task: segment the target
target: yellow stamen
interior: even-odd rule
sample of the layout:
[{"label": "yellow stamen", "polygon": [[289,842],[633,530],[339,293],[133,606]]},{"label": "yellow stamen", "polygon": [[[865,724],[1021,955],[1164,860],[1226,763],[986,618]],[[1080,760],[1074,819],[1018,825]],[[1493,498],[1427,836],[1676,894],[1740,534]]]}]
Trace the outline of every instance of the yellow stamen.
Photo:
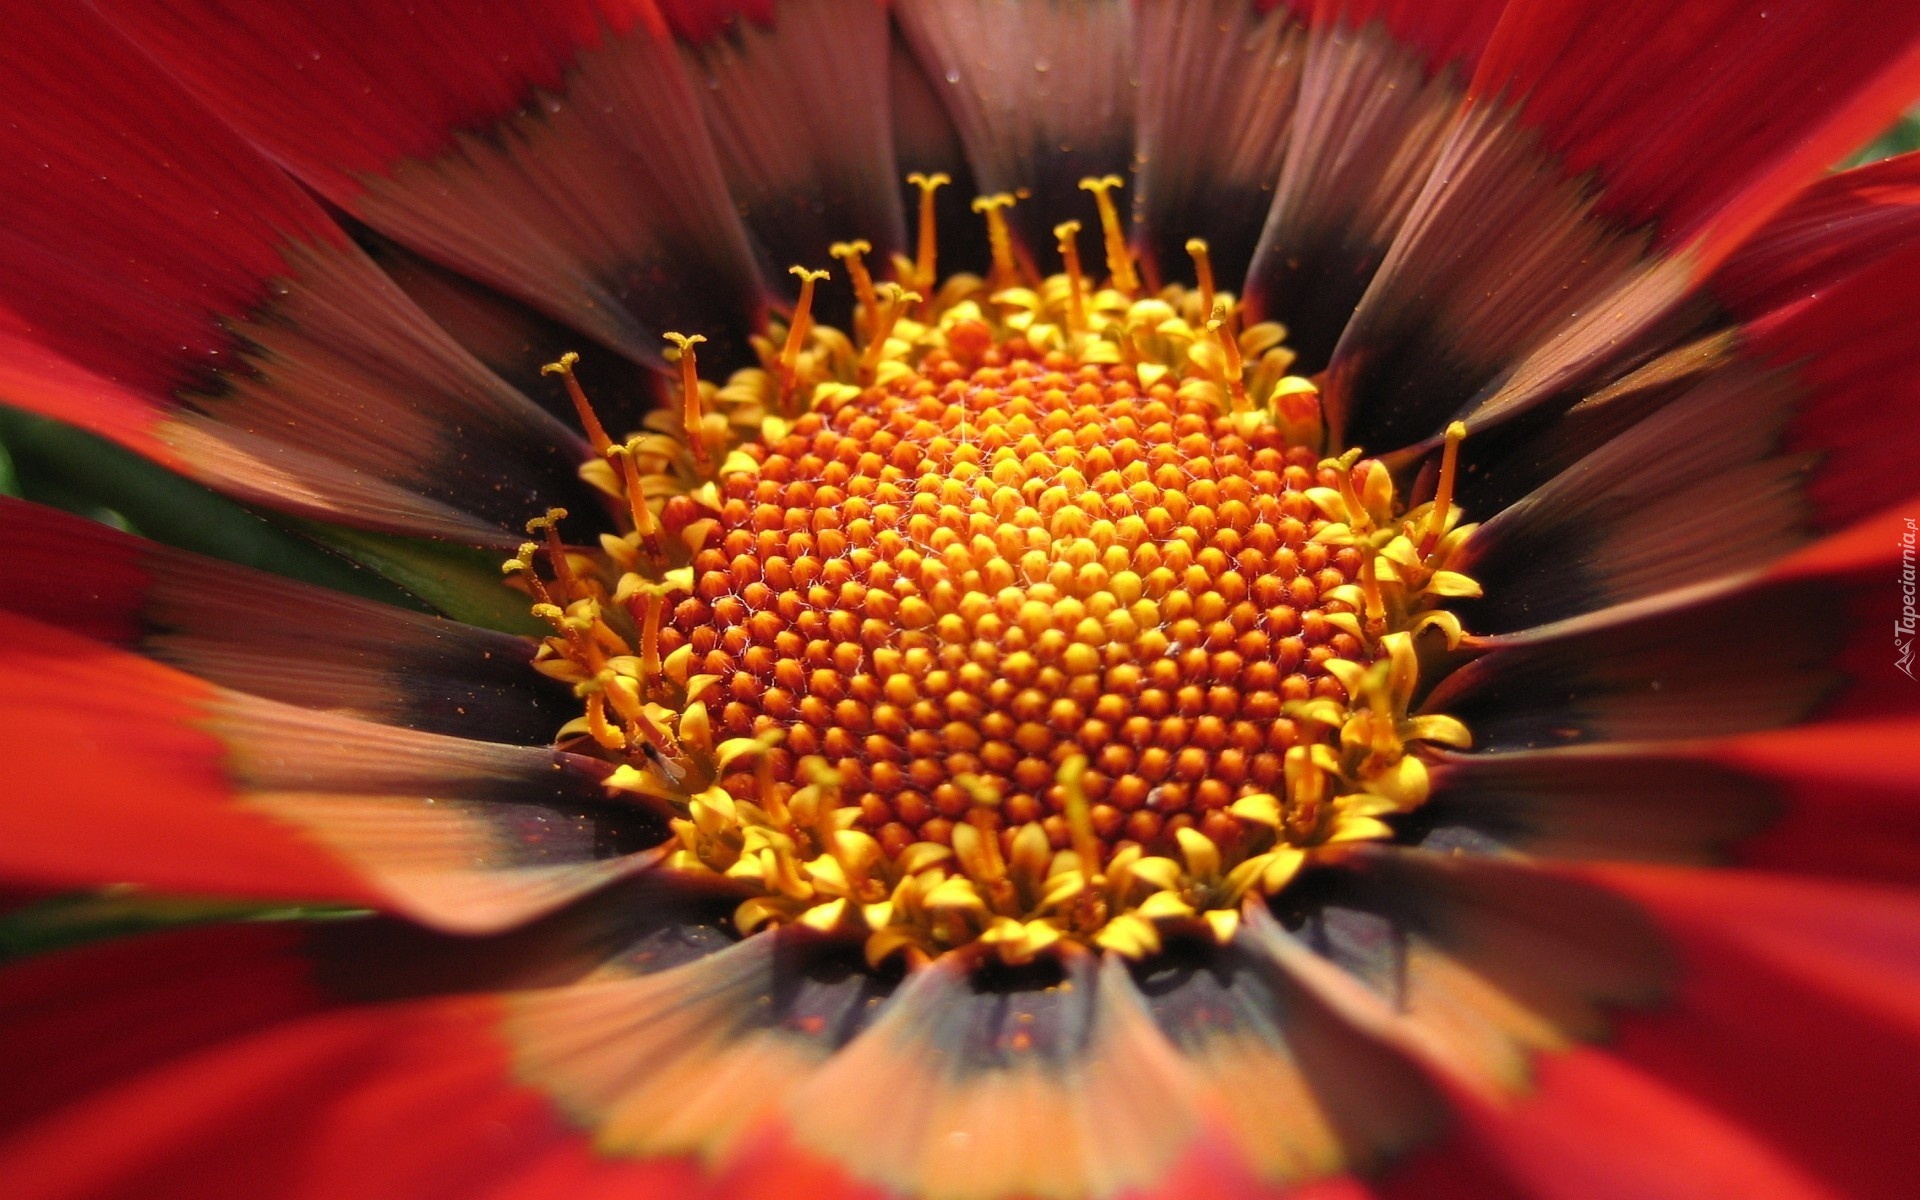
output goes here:
[{"label": "yellow stamen", "polygon": [[915,172],[907,175],[907,182],[917,187],[920,192],[914,286],[924,295],[932,295],[936,286],[937,250],[936,209],[935,192],[952,181],[944,171],[928,174]]},{"label": "yellow stamen", "polygon": [[1063,262],[1063,268],[1068,287],[1068,322],[1070,331],[1077,333],[1086,331],[1087,325],[1083,296],[1085,284],[1076,239],[1083,226],[1076,220],[1070,220],[1057,225],[1053,230]]},{"label": "yellow stamen", "polygon": [[1451,510],[1457,474],[1459,446],[1467,434],[1467,428],[1463,422],[1453,421],[1445,432],[1445,444],[1434,501],[1428,514],[1422,539],[1422,553],[1429,552],[1444,530]]},{"label": "yellow stamen", "polygon": [[1117,174],[1099,178],[1089,177],[1081,180],[1078,186],[1094,195],[1100,216],[1111,283],[1115,289],[1130,297],[1138,293],[1140,285],[1127,244],[1124,228],[1110,193],[1124,184]]},{"label": "yellow stamen", "polygon": [[1365,602],[1365,628],[1369,638],[1377,641],[1386,630],[1386,610],[1378,576],[1377,555],[1367,554],[1361,562],[1360,580]]},{"label": "yellow stamen", "polygon": [[502,565],[503,574],[516,575],[525,580],[537,604],[559,607],[553,604],[552,597],[533,565],[533,558],[541,549],[537,543],[527,542],[520,545],[516,556]]},{"label": "yellow stamen", "polygon": [[579,359],[578,353],[568,351],[555,362],[546,364],[540,369],[543,375],[557,374],[562,377],[570,398],[575,408],[579,423],[596,453],[605,456],[612,442],[594,411],[577,378],[574,369]]},{"label": "yellow stamen", "polygon": [[1201,302],[1201,310],[1210,314],[1216,312],[1216,292],[1215,281],[1210,259],[1209,246],[1205,240],[1197,237],[1188,240],[1184,245],[1195,265],[1197,284]]},{"label": "yellow stamen", "polygon": [[1016,201],[1016,196],[1003,192],[975,198],[972,202],[972,212],[984,214],[986,222],[992,261],[990,284],[996,290],[1010,286],[1016,281],[1018,268],[1014,255],[1011,236],[1005,213]]},{"label": "yellow stamen", "polygon": [[660,677],[662,673],[662,664],[660,650],[660,635],[664,610],[664,597],[657,589],[647,593],[644,600],[641,637],[641,673],[643,685]]},{"label": "yellow stamen", "polygon": [[1092,823],[1090,807],[1083,780],[1089,765],[1087,757],[1076,753],[1064,761],[1058,769],[1056,777],[1064,792],[1064,807],[1076,855],[1080,859],[1082,872],[1090,880],[1100,877],[1103,865],[1100,850],[1100,841]]},{"label": "yellow stamen", "polygon": [[621,751],[627,746],[627,738],[620,730],[609,723],[606,714],[606,698],[604,692],[596,691],[588,695],[585,714],[590,735],[600,745],[610,751]]},{"label": "yellow stamen", "polygon": [[696,357],[693,347],[707,340],[703,335],[685,335],[675,332],[667,332],[663,336],[678,347],[683,397],[683,419],[688,447],[692,455],[696,471],[702,475],[712,475],[713,465],[703,426],[703,417]]},{"label": "yellow stamen", "polygon": [[877,317],[877,299],[871,274],[862,257],[872,251],[872,245],[862,238],[849,242],[834,243],[829,249],[830,256],[845,263],[861,312],[860,325],[853,331],[860,337],[866,337],[871,323]]},{"label": "yellow stamen", "polygon": [[611,446],[609,455],[620,468],[631,517],[643,552],[657,569],[664,568],[666,556],[659,525],[639,481],[635,460],[641,439],[635,438],[623,446]]},{"label": "yellow stamen", "polygon": [[1244,411],[1248,408],[1244,376],[1244,364],[1239,344],[1228,324],[1225,304],[1216,304],[1211,310],[1211,317],[1206,326],[1207,331],[1215,336],[1224,358],[1224,368],[1234,411]]},{"label": "yellow stamen", "polygon": [[564,545],[560,539],[557,526],[568,514],[564,508],[550,508],[544,517],[527,522],[527,533],[544,535],[545,549],[561,601],[569,603],[583,595],[569,563]]},{"label": "yellow stamen", "polygon": [[801,279],[801,289],[780,358],[781,376],[779,408],[782,413],[792,413],[792,398],[797,378],[797,369],[800,355],[811,329],[811,309],[816,283],[829,278],[829,272],[822,270],[811,270],[795,264],[789,271]]},{"label": "yellow stamen", "polygon": [[871,382],[884,355],[885,345],[905,310],[921,301],[922,297],[919,293],[903,289],[896,283],[885,284],[886,302],[879,315],[872,337],[862,352],[859,364],[860,379]]}]

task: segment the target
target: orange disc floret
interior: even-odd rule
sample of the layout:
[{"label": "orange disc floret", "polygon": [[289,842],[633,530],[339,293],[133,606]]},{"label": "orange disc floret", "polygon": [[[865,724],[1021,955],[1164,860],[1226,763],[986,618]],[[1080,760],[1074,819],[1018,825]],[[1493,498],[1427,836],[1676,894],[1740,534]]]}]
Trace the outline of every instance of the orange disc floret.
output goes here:
[{"label": "orange disc floret", "polygon": [[1327,661],[1371,662],[1364,640],[1327,620],[1322,598],[1358,582],[1363,551],[1313,540],[1332,523],[1307,491],[1340,488],[1339,467],[1269,428],[1249,428],[1167,380],[1143,388],[1134,366],[1083,364],[1016,339],[982,348],[970,364],[936,349],[918,367],[829,411],[805,413],[781,436],[748,447],[760,470],[729,475],[719,486],[718,528],[692,560],[693,594],[678,601],[661,635],[663,651],[692,648],[691,670],[725,680],[717,721],[728,737],[780,734],[765,772],[744,768],[720,780],[733,796],[756,800],[762,783],[789,792],[802,785],[798,762],[819,755],[837,772],[845,799],[890,855],[920,840],[946,844],[983,784],[1001,797],[988,822],[1010,850],[1014,830],[1038,820],[1056,849],[1071,844],[1060,766],[1082,754],[1093,829],[1109,849],[1130,841],[1159,854],[1187,827],[1223,843],[1241,837],[1234,800],[1281,786],[1286,752],[1302,741],[1289,702],[1349,699]]}]

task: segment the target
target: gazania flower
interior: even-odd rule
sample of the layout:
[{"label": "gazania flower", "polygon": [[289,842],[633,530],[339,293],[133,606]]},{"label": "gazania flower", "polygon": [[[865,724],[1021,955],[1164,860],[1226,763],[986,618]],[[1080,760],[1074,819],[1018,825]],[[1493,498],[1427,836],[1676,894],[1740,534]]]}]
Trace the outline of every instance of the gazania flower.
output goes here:
[{"label": "gazania flower", "polygon": [[296,906],[306,920],[213,921],[26,959],[0,973],[0,1190],[11,1196],[1006,1195],[1907,1195],[1920,1044],[1913,620],[1920,163],[1824,173],[1920,92],[1920,7],[1902,2],[916,0],[289,3],[10,4],[0,49],[0,400],[86,428],[231,496],[395,583],[407,608],[202,557],[19,500],[0,501],[1,882],[11,902],[112,885],[146,905]]}]

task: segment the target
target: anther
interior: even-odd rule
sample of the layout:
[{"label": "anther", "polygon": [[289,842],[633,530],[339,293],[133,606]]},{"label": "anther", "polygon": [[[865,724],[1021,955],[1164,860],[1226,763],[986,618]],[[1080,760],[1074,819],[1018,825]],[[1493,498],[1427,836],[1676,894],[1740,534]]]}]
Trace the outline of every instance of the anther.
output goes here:
[{"label": "anther", "polygon": [[992,262],[990,286],[996,290],[1010,286],[1017,280],[1017,266],[1013,251],[1011,235],[1005,213],[1016,201],[1014,194],[1002,192],[991,195],[976,197],[972,202],[972,211],[985,215]]},{"label": "anther", "polygon": [[685,335],[675,332],[667,332],[663,336],[678,347],[683,397],[683,419],[687,441],[696,470],[700,475],[712,475],[713,463],[705,438],[696,355],[692,347],[706,341],[703,335]]},{"label": "anther", "polygon": [[575,409],[579,423],[596,453],[604,457],[613,443],[593,409],[574,371],[580,355],[570,351],[562,354],[557,361],[543,365],[541,371],[543,375],[560,375]]},{"label": "anther", "polygon": [[[529,589],[538,604],[556,608],[551,594],[533,566],[533,560],[540,550],[540,544],[526,541],[519,546],[516,557],[502,564],[502,570],[504,575],[518,575],[526,581]],[[536,519],[528,523],[529,532],[537,532],[541,519]]]},{"label": "anther", "polygon": [[564,545],[559,536],[558,523],[567,516],[567,510],[560,508],[551,508],[542,521],[529,522],[529,533],[539,531],[544,534],[546,552],[560,595],[569,602],[584,595],[572,571]]},{"label": "anther", "polygon": [[1214,313],[1216,308],[1216,292],[1215,281],[1210,259],[1209,246],[1205,240],[1197,237],[1187,240],[1185,247],[1195,265],[1197,284],[1201,302],[1201,310],[1210,314]]},{"label": "anther", "polygon": [[1445,434],[1445,443],[1435,497],[1427,517],[1421,548],[1423,555],[1429,552],[1442,534],[1450,515],[1457,474],[1459,447],[1468,433],[1464,422],[1454,421],[1448,427]]},{"label": "anther", "polygon": [[1081,180],[1078,187],[1094,194],[1100,217],[1111,284],[1115,289],[1129,296],[1136,295],[1140,286],[1126,241],[1125,231],[1110,193],[1124,184],[1117,174],[1099,178],[1089,177]]},{"label": "anther", "polygon": [[[871,274],[862,257],[872,251],[872,245],[862,238],[849,242],[837,242],[830,246],[829,252],[832,257],[845,263],[861,313],[861,322],[864,327],[877,319],[877,298]],[[855,333],[864,339],[868,334],[868,328],[856,328]]]},{"label": "anther", "polygon": [[907,175],[907,182],[917,187],[920,193],[914,285],[925,295],[932,295],[937,281],[935,274],[937,265],[936,190],[952,181],[944,171],[930,174],[915,172]]},{"label": "anther", "polygon": [[811,309],[816,283],[829,278],[829,272],[822,270],[811,270],[795,264],[789,271],[801,279],[801,287],[780,359],[781,375],[779,409],[784,414],[792,413],[792,397],[797,378],[798,359],[811,329]]},{"label": "anther", "polygon": [[1076,239],[1082,228],[1080,221],[1070,220],[1057,225],[1053,230],[1063,262],[1063,268],[1068,287],[1068,322],[1070,331],[1077,333],[1086,331],[1087,323],[1083,300],[1084,282]]}]

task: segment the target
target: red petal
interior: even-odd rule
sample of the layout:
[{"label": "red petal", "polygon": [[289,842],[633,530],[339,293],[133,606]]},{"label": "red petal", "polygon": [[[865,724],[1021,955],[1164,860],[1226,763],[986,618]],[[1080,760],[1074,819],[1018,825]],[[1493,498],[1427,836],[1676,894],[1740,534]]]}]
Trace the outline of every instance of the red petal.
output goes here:
[{"label": "red petal", "polygon": [[783,0],[771,25],[737,21],[729,36],[714,38],[686,54],[729,187],[758,242],[771,257],[786,291],[794,287],[784,268],[792,264],[827,268],[831,243],[864,237],[881,257],[907,248],[899,167],[894,158],[886,74],[873,68],[891,52],[887,13],[879,4],[836,0]]},{"label": "red petal", "polygon": [[1907,154],[1832,175],[1807,188],[1726,260],[1709,279],[1707,288],[1745,320],[1812,298],[1857,272],[1870,261],[1920,238],[1920,154]]},{"label": "red petal", "polygon": [[1568,1045],[1604,1032],[1595,1002],[1644,1004],[1658,995],[1671,967],[1643,912],[1608,889],[1505,862],[1402,853],[1369,855],[1369,866],[1391,866],[1392,895],[1410,932],[1402,982],[1379,994],[1264,921],[1260,924],[1276,959],[1354,1020],[1423,1064],[1448,1088],[1461,1124],[1455,1144],[1410,1165],[1411,1179],[1432,1178],[1439,1167],[1463,1163],[1471,1178],[1495,1175],[1495,1195],[1513,1187],[1529,1196],[1805,1195],[1812,1191],[1807,1176],[1763,1130],[1645,1069]]},{"label": "red petal", "polygon": [[112,5],[115,18],[205,101],[329,199],[404,244],[527,302],[635,358],[657,360],[658,332],[671,328],[744,335],[760,303],[750,255],[700,118],[698,100],[677,64],[663,20],[644,0],[493,4],[476,16],[458,0],[436,0],[399,10],[380,3],[263,7],[200,1],[163,8],[129,3]]},{"label": "red petal", "polygon": [[82,8],[28,6],[10,23],[7,50],[16,120],[0,122],[0,200],[12,216],[0,243],[0,372],[10,402],[87,426],[232,493],[298,514],[404,532],[504,542],[503,533],[471,512],[517,528],[528,510],[582,492],[572,473],[583,451],[568,431],[473,363],[371,266],[298,188],[203,111],[153,64]]},{"label": "red petal", "polygon": [[1771,578],[1786,579],[1819,576],[1840,576],[1854,574],[1864,569],[1892,565],[1900,560],[1906,544],[1906,536],[1913,527],[1908,519],[1920,509],[1920,495],[1910,495],[1901,501],[1873,516],[1831,534],[1774,564],[1767,572]]},{"label": "red petal", "polygon": [[1503,5],[1492,2],[1428,4],[1399,0],[1321,0],[1293,5],[1310,24],[1299,95],[1271,208],[1248,273],[1247,295],[1260,315],[1283,321],[1306,373],[1324,368],[1341,332],[1403,223],[1449,131],[1469,74]]},{"label": "red petal", "polygon": [[1888,719],[1815,724],[1731,739],[1705,749],[1702,754],[1768,780],[1784,800],[1784,813],[1765,832],[1739,845],[1737,860],[1755,867],[1907,884],[1920,877],[1920,768],[1911,750],[1920,740],[1920,720],[1910,714]]},{"label": "red petal", "polygon": [[21,802],[0,810],[0,875],[37,886],[80,886],[127,881],[180,892],[376,904],[449,928],[471,931],[513,925],[651,864],[655,856],[637,852],[665,838],[653,819],[605,808],[597,784],[604,767],[548,751],[408,731],[285,706],[213,687],[155,663],[1,612],[5,753],[23,778]]},{"label": "red petal", "polygon": [[1633,744],[1451,755],[1435,768],[1429,811],[1442,827],[1465,827],[1521,852],[1547,858],[1712,863],[1723,862],[1733,842],[1769,827],[1785,805],[1776,787],[1748,772],[1700,761],[1695,744]]},{"label": "red petal", "polygon": [[1465,0],[1438,6],[1422,0],[1283,0],[1289,6],[1310,14],[1314,26],[1344,24],[1353,30],[1377,23],[1388,34],[1418,51],[1422,58],[1435,69],[1449,66],[1472,67],[1479,59],[1495,26],[1508,5],[1506,0]]},{"label": "red petal", "polygon": [[864,1019],[863,1003],[873,991],[864,978],[853,975],[812,995],[783,937],[753,937],[670,970],[628,978],[589,979],[571,987],[524,993],[507,999],[503,1034],[513,1048],[516,1075],[538,1087],[593,1134],[595,1146],[611,1156],[638,1158],[695,1158],[710,1162],[730,1159],[754,1124],[809,1078]]},{"label": "red petal", "polygon": [[[542,1057],[541,1046],[584,1043],[565,1015],[622,1010],[632,1019],[627,1036],[612,1043],[614,1069],[626,1065],[632,1094],[654,1094],[683,1127],[703,1088],[762,1079],[762,1094],[745,1093],[749,1110],[793,1083],[768,1049],[817,1037],[802,1030],[811,978],[772,952],[782,938],[770,937],[637,980],[582,979],[579,972],[503,994],[408,998],[453,987],[513,987],[527,957],[552,949],[520,938],[468,942],[412,936],[412,949],[431,968],[407,987],[383,992],[383,976],[410,968],[408,939],[376,922],[293,932],[290,926],[200,930],[83,950],[0,972],[0,1012],[12,1033],[0,1055],[9,1078],[25,1082],[0,1158],[10,1195],[289,1196],[601,1197],[791,1195],[792,1179],[754,1179],[751,1192],[718,1183],[690,1157],[629,1158],[581,1127],[585,1111],[564,1108],[541,1073],[606,1074],[609,1064]],[[676,1062],[696,1088],[661,1094]],[[345,1003],[340,988],[384,1003]],[[619,1053],[644,1047],[658,1051],[636,1059]],[[676,1042],[666,1026],[696,1035]]]},{"label": "red petal", "polygon": [[1145,255],[1149,274],[1162,279],[1193,278],[1185,243],[1192,236],[1206,239],[1219,286],[1238,291],[1273,199],[1274,180],[1280,176],[1307,40],[1306,27],[1283,7],[1260,13],[1242,0],[1213,0],[1192,5],[1150,4],[1136,11],[1139,77],[1134,208],[1136,221],[1144,223]]},{"label": "red petal", "polygon": [[307,839],[264,816],[239,809],[222,767],[226,747],[195,726],[214,689],[180,673],[35,622],[0,612],[0,743],[12,775],[13,801],[0,807],[0,873],[10,881],[57,888],[127,880],[182,891],[365,904],[376,895],[370,885]]},{"label": "red petal", "polygon": [[1806,503],[1801,493],[1809,458],[1780,452],[1779,441],[1800,393],[1788,376],[1731,362],[1679,390],[1679,394],[1485,522],[1470,544],[1460,568],[1481,582],[1489,596],[1472,622],[1477,630],[1501,630],[1559,619],[1765,566],[1799,546],[1808,537]]},{"label": "red petal", "polygon": [[1755,356],[1791,369],[1810,394],[1789,432],[1790,447],[1818,452],[1823,458],[1807,490],[1823,526],[1837,527],[1905,498],[1912,490],[1911,464],[1920,453],[1920,426],[1906,417],[1920,401],[1920,348],[1905,317],[1920,300],[1920,244],[1876,254],[1871,263],[1799,303],[1777,309],[1751,324],[1745,333]]},{"label": "red petal", "polygon": [[147,654],[222,686],[279,701],[411,728],[494,741],[544,744],[578,709],[564,689],[533,673],[528,640],[339,594],[131,537],[95,522],[0,496],[0,553],[14,568],[0,576],[0,608]]},{"label": "red petal", "polygon": [[775,18],[776,0],[656,0],[657,6],[676,35],[691,42],[700,43],[715,37],[744,20],[762,26],[772,24]]},{"label": "red petal", "polygon": [[[1136,968],[1137,982],[1153,1021],[1180,1052],[1195,1080],[1204,1087],[1214,1129],[1203,1140],[1218,1146],[1213,1155],[1235,1165],[1246,1178],[1298,1184],[1326,1179],[1338,1172],[1371,1173],[1409,1148],[1425,1143],[1445,1121],[1443,1098],[1399,1051],[1379,1042],[1280,970],[1262,954],[1255,935],[1243,935],[1231,948],[1209,954],[1201,966],[1175,958]],[[1196,1145],[1195,1160],[1208,1158],[1207,1151]]]},{"label": "red petal", "polygon": [[1739,0],[1709,0],[1691,5],[1680,21],[1669,4],[1645,0],[1595,6],[1590,0],[1546,0],[1509,9],[1494,36],[1471,90],[1475,101],[1517,103],[1522,124],[1540,131],[1543,144],[1573,177],[1593,170],[1601,183],[1600,213],[1624,224],[1654,223],[1663,248],[1703,241],[1703,258],[1715,261],[1831,164],[1883,128],[1920,91],[1920,12],[1900,0],[1859,0],[1840,11],[1820,0],[1771,4],[1762,12]]},{"label": "red petal", "polygon": [[1638,1070],[1594,1049],[1542,1055],[1536,1065],[1535,1092],[1506,1110],[1488,1105],[1471,1115],[1468,1136],[1521,1184],[1527,1196],[1548,1200],[1685,1200],[1705,1196],[1736,1196],[1758,1200],[1818,1200],[1834,1194],[1787,1160],[1769,1140],[1666,1084],[1657,1073]]},{"label": "red petal", "polygon": [[[1843,677],[1850,606],[1872,590],[1865,582],[1823,578],[1747,586],[1709,585],[1601,611],[1486,642],[1493,650],[1444,679],[1424,703],[1430,711],[1455,713],[1473,729],[1477,749],[1517,749],[1601,740],[1648,741],[1669,738],[1714,736],[1791,724],[1827,701]],[[1791,621],[1795,636],[1778,636],[1782,619]],[[1751,653],[1755,644],[1769,647],[1766,656]]]},{"label": "red petal", "polygon": [[1912,1082],[1920,1073],[1920,902],[1911,891],[1752,875],[1624,868],[1594,868],[1587,873],[1629,895],[1658,919],[1681,952],[1685,975],[1673,1008],[1628,1022],[1617,1043],[1617,1054],[1680,1093],[1745,1128],[1766,1145],[1850,1196],[1906,1196],[1912,1188],[1904,1146],[1918,1112]]},{"label": "red petal", "polygon": [[1809,0],[1757,13],[1740,0],[1711,0],[1676,21],[1665,3],[1595,6],[1588,0],[1551,0],[1508,9],[1475,78],[1469,110],[1336,356],[1334,411],[1355,405],[1350,435],[1379,448],[1420,440],[1456,409],[1483,423],[1501,419],[1590,374],[1676,303],[1695,280],[1842,153],[1896,115],[1920,84],[1920,11],[1894,0],[1865,4],[1836,22],[1830,5]]},{"label": "red petal", "polygon": [[958,3],[900,0],[894,14],[958,128],[979,187],[991,193],[1030,190],[1033,196],[1013,208],[1010,219],[1036,258],[1053,261],[1053,225],[1072,216],[1083,219],[1082,252],[1090,266],[1102,262],[1091,203],[1076,187],[1083,176],[1125,175],[1130,169],[1133,128],[1133,47],[1128,10],[1120,4],[1060,4],[1008,5],[979,0]]},{"label": "red petal", "polygon": [[569,1195],[591,1194],[618,1181],[623,1196],[686,1196],[697,1179],[688,1163],[595,1163],[583,1137],[567,1128],[544,1096],[514,1081],[507,1051],[498,1038],[499,1009],[479,998],[418,1005],[368,1007],[313,1016],[246,1035],[146,1073],[51,1116],[7,1143],[0,1163],[16,1195],[35,1198],[113,1193],[158,1197],[257,1194],[315,1198],[356,1195],[394,1197],[515,1195],[525,1174],[566,1178]]},{"label": "red petal", "polygon": [[[913,1195],[937,1189],[944,1180],[963,1181],[966,1195],[1107,1193],[1157,1184],[1202,1126],[1194,1082],[1177,1054],[1148,1019],[1121,965],[1076,967],[1071,993],[1024,991],[1013,996],[974,988],[968,966],[948,958],[911,976],[869,1029],[827,1062],[788,1098],[781,1117],[798,1145],[844,1164],[858,1178]],[[1022,1007],[1036,1010],[1030,1025],[1014,1016]]]},{"label": "red petal", "polygon": [[296,953],[303,939],[296,925],[260,924],[196,930],[120,940],[16,963],[0,973],[0,1010],[10,1034],[0,1055],[11,1085],[0,1096],[0,1128],[11,1129],[86,1094],[185,1053],[322,1006],[325,998],[309,977],[309,964]]}]

